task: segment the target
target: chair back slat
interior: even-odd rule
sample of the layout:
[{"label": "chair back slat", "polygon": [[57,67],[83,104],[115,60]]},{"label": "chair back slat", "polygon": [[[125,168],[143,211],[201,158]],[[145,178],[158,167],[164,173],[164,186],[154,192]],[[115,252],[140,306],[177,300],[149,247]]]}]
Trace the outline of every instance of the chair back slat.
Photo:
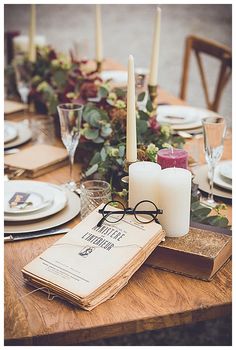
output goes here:
[{"label": "chair back slat", "polygon": [[[189,73],[191,52],[193,51],[195,55],[197,62],[198,66],[205,99],[207,108],[217,112],[219,108],[220,100],[224,89],[231,75],[232,71],[232,53],[230,49],[226,46],[222,45],[217,42],[191,35],[186,38],[185,51],[184,56],[182,77],[180,94],[180,98],[186,100],[187,90],[187,86],[189,78]],[[202,54],[206,54],[212,57],[214,57],[220,60],[221,64],[212,102],[210,100],[209,93],[206,76],[203,66],[202,59]]]}]

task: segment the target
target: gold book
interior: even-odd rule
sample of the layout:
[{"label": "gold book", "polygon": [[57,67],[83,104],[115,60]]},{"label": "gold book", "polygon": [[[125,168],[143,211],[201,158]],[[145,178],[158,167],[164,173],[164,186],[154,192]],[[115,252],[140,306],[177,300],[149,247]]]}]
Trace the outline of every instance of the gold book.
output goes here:
[{"label": "gold book", "polygon": [[150,256],[147,260],[146,264],[153,267],[185,275],[189,277],[210,281],[216,273],[228,260],[232,254],[232,237],[228,235],[219,233],[195,228],[191,228],[188,234],[182,237],[174,238],[166,237],[165,241],[160,244]]}]

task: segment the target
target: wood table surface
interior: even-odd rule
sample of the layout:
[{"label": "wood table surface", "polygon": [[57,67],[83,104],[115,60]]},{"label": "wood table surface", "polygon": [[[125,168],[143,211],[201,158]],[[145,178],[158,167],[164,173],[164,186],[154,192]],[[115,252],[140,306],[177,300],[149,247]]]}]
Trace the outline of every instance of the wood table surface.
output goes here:
[{"label": "wood table surface", "polygon": [[[25,284],[21,272],[22,268],[60,238],[55,236],[15,242],[5,244],[5,282],[4,286],[5,302],[5,345],[74,345],[88,341],[115,336],[141,332],[148,330],[165,328],[224,316],[231,313],[231,299],[232,267],[230,261],[219,271],[211,282],[202,281],[148,267],[144,265],[136,272],[127,285],[117,294],[115,298],[107,301],[91,311],[82,310],[60,299],[48,300],[46,294],[39,291],[32,293],[33,289]],[[65,183],[68,179],[69,173],[68,167],[64,167],[37,178],[36,180],[50,182],[57,184]],[[159,93],[159,103],[183,104],[185,103],[160,88]],[[227,138],[223,159],[231,159],[231,139]],[[25,117],[21,112],[7,117],[8,120],[19,120]],[[123,69],[123,67],[111,61],[106,65],[111,69]],[[80,221],[79,216],[65,226],[73,227]],[[75,164],[75,175],[79,179],[80,169],[80,164]],[[231,221],[231,208],[229,205],[227,214]],[[29,142],[24,148],[30,146]]]}]

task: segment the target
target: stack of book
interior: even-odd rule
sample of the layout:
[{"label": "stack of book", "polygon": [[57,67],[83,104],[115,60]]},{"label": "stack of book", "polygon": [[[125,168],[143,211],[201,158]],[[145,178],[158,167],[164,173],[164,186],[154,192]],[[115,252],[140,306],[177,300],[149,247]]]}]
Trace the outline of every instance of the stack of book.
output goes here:
[{"label": "stack of book", "polygon": [[[104,206],[102,205],[96,209],[84,220],[62,238],[57,241],[43,253],[23,268],[22,272],[26,282],[46,292],[60,297],[86,310],[90,310],[117,294],[127,283],[131,277],[139,268],[157,246],[164,238],[164,233],[161,226],[154,222],[147,224],[141,224],[132,216],[127,216],[120,222],[113,224],[105,221],[101,227],[97,227],[97,223],[101,220],[101,215],[97,211]],[[109,208],[114,211],[114,206]]]}]

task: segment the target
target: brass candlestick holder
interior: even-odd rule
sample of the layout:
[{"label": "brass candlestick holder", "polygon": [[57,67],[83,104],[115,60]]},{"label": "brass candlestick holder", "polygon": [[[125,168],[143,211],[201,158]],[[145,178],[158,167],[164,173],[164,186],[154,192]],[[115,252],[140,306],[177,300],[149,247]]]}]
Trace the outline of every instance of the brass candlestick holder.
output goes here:
[{"label": "brass candlestick holder", "polygon": [[[128,175],[129,171],[129,166],[132,164],[137,162],[139,160],[137,160],[133,162],[128,162],[126,159],[124,162],[124,169],[125,173],[127,173]],[[121,178],[121,180],[122,182],[128,186],[129,180],[129,176],[127,175]]]},{"label": "brass candlestick holder", "polygon": [[158,94],[157,93],[157,85],[148,85],[148,90],[150,98],[154,107],[155,106],[157,107],[158,102],[157,99]]},{"label": "brass candlestick holder", "polygon": [[102,61],[96,61],[97,67],[96,66],[96,71],[99,73],[101,73],[102,69]]}]

